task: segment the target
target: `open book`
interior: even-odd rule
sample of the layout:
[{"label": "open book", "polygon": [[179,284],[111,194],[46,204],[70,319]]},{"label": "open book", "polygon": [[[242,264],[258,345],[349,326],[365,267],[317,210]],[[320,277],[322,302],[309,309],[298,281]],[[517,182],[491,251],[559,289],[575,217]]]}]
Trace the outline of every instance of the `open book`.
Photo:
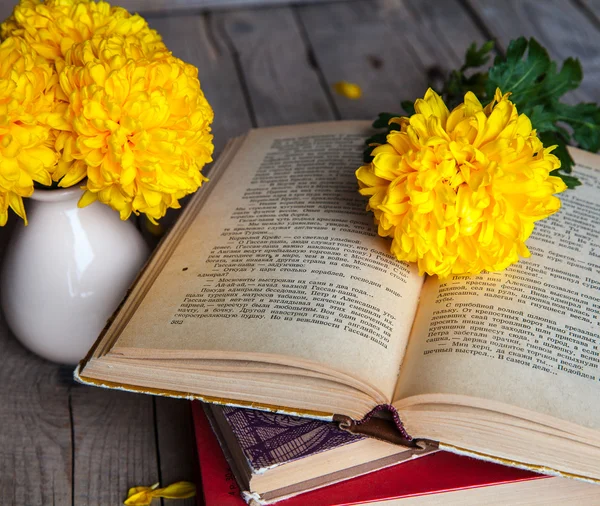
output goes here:
[{"label": "open book", "polygon": [[369,126],[364,122],[336,122],[254,130],[230,143],[211,172],[211,182],[196,194],[137,280],[121,306],[75,374],[82,382],[159,394],[198,398],[210,402],[247,406],[340,421],[342,425],[358,431],[384,425],[380,416],[370,417],[370,423],[355,423],[379,405],[393,411],[395,425],[404,436],[439,441],[442,448],[550,472],[600,480],[600,157],[573,150],[582,187],[562,193],[562,211],[537,224],[528,246],[533,255],[505,271],[440,282],[435,276],[424,280],[413,266],[401,263],[389,254],[389,241],[376,235],[372,215],[365,213],[366,200],[358,194],[354,172],[361,164],[361,149]]}]

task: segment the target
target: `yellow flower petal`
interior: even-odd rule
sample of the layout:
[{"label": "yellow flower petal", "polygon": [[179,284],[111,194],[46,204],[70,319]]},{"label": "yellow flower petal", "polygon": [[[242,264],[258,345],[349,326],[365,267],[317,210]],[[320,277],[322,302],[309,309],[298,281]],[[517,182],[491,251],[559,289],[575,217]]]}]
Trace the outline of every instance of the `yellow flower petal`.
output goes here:
[{"label": "yellow flower petal", "polygon": [[19,196],[14,193],[8,193],[8,201],[9,205],[13,210],[16,214],[24,220],[25,225],[29,224],[28,223],[26,216],[25,210],[21,196]]},{"label": "yellow flower petal", "polygon": [[178,482],[168,486],[162,489],[160,493],[160,497],[171,499],[183,499],[187,498],[194,497],[196,493],[196,488],[194,484],[187,482]]},{"label": "yellow flower petal", "polygon": [[[13,15],[0,26],[2,40],[15,34],[21,37],[41,55],[50,60],[61,60],[67,58],[72,47],[97,35],[107,40],[112,36],[117,35],[124,38],[127,45],[131,42],[142,42],[151,53],[166,51],[157,32],[150,29],[144,19],[136,14],[131,14],[121,7],[113,7],[105,2],[91,2],[87,0],[68,0],[39,2],[35,0],[21,0],[14,8]],[[103,46],[104,50],[108,51],[112,45],[108,43]],[[129,53],[137,55],[137,51],[131,50]],[[89,57],[94,54],[90,51],[86,51]]]},{"label": "yellow flower petal", "polygon": [[353,100],[359,99],[362,95],[362,90],[358,84],[353,83],[345,81],[340,81],[334,84],[334,90],[340,95]]},{"label": "yellow flower petal", "polygon": [[159,484],[157,483],[149,487],[133,487],[129,489],[128,498],[124,501],[124,505],[129,506],[149,506],[153,498],[184,499],[194,497],[196,493],[196,488],[193,483],[181,481],[162,488],[158,488]]},{"label": "yellow flower petal", "polygon": [[78,203],[78,207],[82,208],[87,206],[96,201],[97,197],[96,193],[91,192],[88,190],[84,192]]},{"label": "yellow flower petal", "polygon": [[58,81],[55,69],[38,54],[22,38],[8,37],[0,45],[0,225],[5,224],[9,207],[27,223],[22,198],[32,195],[34,181],[47,185],[51,185],[53,172],[57,169],[58,155],[53,145],[58,133],[54,130],[57,122],[56,110],[60,109],[55,100],[55,91]]},{"label": "yellow flower petal", "polygon": [[123,220],[132,214],[144,213],[153,220],[161,219],[169,208],[179,208],[178,199],[197,190],[206,179],[200,172],[204,165],[212,160],[213,145],[210,130],[213,113],[200,88],[196,70],[165,51],[161,52],[134,37],[126,37],[112,33],[109,37],[96,36],[72,45],[65,57],[68,64],[61,72],[60,87],[70,97],[66,115],[72,126],[70,132],[62,132],[58,139],[63,146],[62,161],[77,160],[71,165],[59,164],[65,186],[81,181],[83,163],[88,180],[85,187],[95,196],[88,195],[82,203],[96,199],[118,211]]},{"label": "yellow flower petal", "polygon": [[560,209],[560,200],[554,195],[566,189],[562,180],[548,174],[561,166],[559,160],[551,153],[552,147],[543,147],[528,117],[519,114],[507,95],[497,90],[493,101],[484,108],[472,92],[467,93],[462,104],[450,112],[436,92],[428,90],[424,98],[415,101],[415,115],[397,121],[400,129],[389,134],[386,143],[374,149],[372,162],[356,171],[360,193],[369,197],[368,209],[373,210],[379,235],[392,238],[391,252],[400,260],[418,263],[419,271],[443,277],[503,269],[530,253],[523,242],[532,234],[535,221],[545,218]]}]

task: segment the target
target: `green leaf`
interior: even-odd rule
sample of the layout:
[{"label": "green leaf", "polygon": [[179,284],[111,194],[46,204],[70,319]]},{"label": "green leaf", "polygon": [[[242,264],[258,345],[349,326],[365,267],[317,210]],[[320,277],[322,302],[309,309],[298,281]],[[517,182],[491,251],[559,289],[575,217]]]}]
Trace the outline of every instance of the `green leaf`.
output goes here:
[{"label": "green leaf", "polygon": [[570,138],[571,134],[564,126],[556,122],[556,111],[552,110],[550,106],[545,108],[541,105],[537,105],[530,111],[525,112],[530,119],[533,127],[537,130],[538,135],[541,139],[543,133],[554,132],[561,140],[549,144],[543,140],[544,145],[551,145],[562,142],[566,145]]},{"label": "green leaf", "polygon": [[[515,62],[521,59],[525,53],[528,44],[525,37],[519,37],[519,38],[511,40],[507,49],[505,61],[509,62]],[[496,66],[496,60],[493,65]]]},{"label": "green leaf", "polygon": [[451,72],[443,86],[441,95],[448,108],[452,109],[462,102],[465,94],[469,91],[473,92],[482,102],[487,102],[486,85],[488,78],[488,74],[486,71],[472,73],[469,77],[465,74],[465,70],[477,68],[486,64],[490,57],[490,53],[494,46],[494,41],[488,41],[478,49],[474,42],[468,49],[465,56],[465,62],[460,69]]},{"label": "green leaf", "polygon": [[369,147],[363,151],[363,162],[366,164],[371,163],[374,157],[372,155],[372,151],[376,147],[373,146]]},{"label": "green leaf", "polygon": [[546,108],[541,105],[535,105],[531,110],[528,115],[530,119],[532,124],[539,132],[556,131],[558,127],[555,124],[555,112]]},{"label": "green leaf", "polygon": [[555,176],[561,177],[561,178],[566,185],[568,189],[573,189],[582,184],[576,177],[565,175],[558,172],[560,170],[557,170],[550,172],[550,175]]},{"label": "green leaf", "polygon": [[494,40],[486,41],[478,50],[475,42],[472,43],[467,50],[465,57],[465,62],[460,70],[461,73],[470,68],[477,68],[483,66],[489,61],[490,53],[494,47]]},{"label": "green leaf", "polygon": [[[506,59],[502,61],[498,59],[489,73],[489,78],[486,88],[487,92],[490,97],[497,87],[504,92],[511,91],[511,99],[519,111],[535,118],[531,121],[538,130],[550,129],[549,123],[556,123],[555,106],[562,95],[578,87],[582,79],[582,70],[578,59],[567,58],[558,72],[556,62],[551,61],[546,50],[534,39],[527,40],[520,38],[510,44]],[[543,117],[544,127],[535,121]],[[523,59],[525,55],[527,49],[527,58]]]},{"label": "green leaf", "polygon": [[574,162],[568,151],[565,138],[554,132],[545,132],[538,135],[545,148],[556,145],[557,146],[553,152],[554,155],[558,157],[561,162],[561,168],[559,170],[567,173],[571,173]]},{"label": "green leaf", "polygon": [[470,77],[463,80],[463,89],[459,98],[457,105],[464,100],[464,95],[469,91],[473,92],[480,100],[484,106],[488,101],[486,91],[486,86],[488,79],[488,73],[476,73]]},{"label": "green leaf", "polygon": [[[488,72],[489,79],[486,88],[487,93],[491,98],[494,94],[497,87],[504,93],[510,91],[513,95],[512,100],[525,90],[530,91],[533,86],[540,87],[539,81],[551,66],[551,61],[546,50],[534,39],[527,40],[522,37],[510,42],[507,52],[506,60],[500,63],[497,58],[494,65]],[[522,59],[526,49],[527,49],[527,59]]]},{"label": "green leaf", "polygon": [[401,102],[401,105],[404,110],[408,116],[415,114],[414,103],[414,102],[407,100]]},{"label": "green leaf", "polygon": [[583,75],[580,63],[578,60],[570,58],[564,62],[560,72],[556,72],[556,63],[552,62],[544,75],[540,76],[536,85],[516,93],[510,98],[518,105],[527,105],[540,104],[544,105],[553,101],[557,101],[567,92],[576,88],[580,85]]},{"label": "green leaf", "polygon": [[386,113],[379,113],[378,118],[374,121],[372,126],[375,128],[387,128],[388,124],[391,119],[402,115],[398,114]]},{"label": "green leaf", "polygon": [[[460,68],[449,73],[443,86],[441,95],[449,109],[453,109],[464,100],[464,95],[471,90],[484,106],[489,103],[498,87],[504,93],[511,92],[510,100],[516,105],[518,111],[529,117],[544,146],[557,146],[553,153],[561,160],[561,168],[552,173],[564,179],[569,189],[579,184],[577,179],[569,175],[574,163],[567,149],[568,143],[576,143],[582,148],[594,152],[600,150],[600,109],[597,104],[587,103],[571,105],[560,102],[564,94],[577,88],[582,81],[583,73],[580,62],[573,58],[568,58],[560,65],[550,59],[547,51],[534,39],[520,38],[510,41],[505,56],[497,55],[489,71],[472,72],[487,63],[494,45],[491,40],[479,47],[474,43],[467,49],[464,63]],[[384,128],[383,137],[373,137],[381,141],[391,131],[400,127],[396,124],[389,124],[389,117],[397,116],[381,114],[375,125],[380,128]],[[401,104],[409,116],[415,113],[412,101],[406,101]]]},{"label": "green leaf", "polygon": [[595,152],[600,149],[600,109],[597,104],[591,103],[582,103],[575,105],[560,103],[555,104],[556,120],[566,123],[573,128],[573,136],[581,148],[590,151]]},{"label": "green leaf", "polygon": [[382,132],[374,134],[365,141],[367,145],[374,144],[382,144],[386,142],[387,132]]}]

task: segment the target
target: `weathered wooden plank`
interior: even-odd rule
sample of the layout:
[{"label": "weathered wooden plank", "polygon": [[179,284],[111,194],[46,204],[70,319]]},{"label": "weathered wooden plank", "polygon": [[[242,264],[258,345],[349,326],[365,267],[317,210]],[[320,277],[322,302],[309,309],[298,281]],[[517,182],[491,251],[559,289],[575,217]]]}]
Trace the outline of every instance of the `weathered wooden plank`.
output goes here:
[{"label": "weathered wooden plank", "polygon": [[[198,464],[192,419],[190,402],[185,400],[156,397],[156,413],[157,441],[159,453],[162,486],[182,480],[196,482]],[[184,500],[163,500],[163,506],[196,506],[196,498],[191,498]],[[202,494],[201,488],[197,493]]]},{"label": "weathered wooden plank", "polygon": [[4,20],[9,17],[12,13],[14,6],[16,2],[12,0],[0,0],[0,22]]},{"label": "weathered wooden plank", "polygon": [[580,88],[569,94],[568,100],[573,102],[586,101],[600,102],[600,90],[597,84],[600,79],[600,32],[592,20],[572,2],[561,0],[549,0],[542,2],[534,0],[509,0],[502,2],[491,0],[467,0],[474,10],[504,49],[510,40],[519,36],[534,37],[546,48],[554,59],[561,61],[570,56],[579,58],[584,71],[584,78]]},{"label": "weathered wooden plank", "polygon": [[[60,367],[39,358],[26,350],[11,334],[2,315],[0,314],[0,410],[0,505],[18,505],[25,504],[34,506],[52,504],[71,505],[71,432],[69,406],[69,385],[64,382]],[[0,256],[6,245],[12,226],[18,221],[12,215],[6,228],[0,228]]]},{"label": "weathered wooden plank", "polygon": [[170,13],[184,10],[215,9],[249,7],[258,7],[273,6],[294,3],[315,3],[337,1],[341,0],[293,0],[293,3],[289,0],[121,0],[117,3],[132,12],[161,12]]},{"label": "weathered wooden plank", "polygon": [[0,407],[0,504],[6,505],[15,504],[39,505],[54,504],[71,504],[71,436],[68,387],[60,382],[59,367],[32,355],[23,348],[8,331],[3,317],[0,324]]},{"label": "weathered wooden plank", "polygon": [[465,53],[468,47],[474,42],[480,44],[487,40],[462,4],[460,0],[446,0],[442,2],[434,0],[403,0],[407,7],[406,11],[398,9],[391,23],[394,31],[401,30],[407,34],[407,43],[413,40],[413,48],[427,67],[438,66],[447,71],[453,70],[464,62]]},{"label": "weathered wooden plank", "polygon": [[382,1],[357,1],[337,4],[301,6],[297,9],[318,63],[324,74],[329,87],[342,80],[354,82],[361,86],[364,95],[358,100],[352,100],[335,94],[334,98],[342,117],[371,119],[382,111],[401,112],[400,101],[413,100],[425,93],[429,82],[428,77],[432,70],[449,71],[462,63],[466,49],[473,41],[480,42],[484,40],[482,35],[458,1],[437,2],[415,0],[410,2]]},{"label": "weathered wooden plank", "polygon": [[147,486],[159,481],[152,397],[131,393],[105,390],[100,388],[77,385],[72,388],[71,399],[73,415],[74,455],[74,506],[102,506],[110,504],[121,504],[126,497],[129,487],[142,485]]},{"label": "weathered wooden plank", "polygon": [[311,65],[307,57],[307,49],[291,8],[274,8],[261,10],[243,10],[214,13],[215,33],[221,34],[230,45],[239,63],[258,126],[289,124],[304,122],[330,120],[335,118],[326,93],[321,86],[319,75]]},{"label": "weathered wooden plank", "polygon": [[584,13],[587,17],[591,17],[595,18],[596,23],[600,22],[600,0],[579,0],[577,3],[580,8],[584,9]]}]

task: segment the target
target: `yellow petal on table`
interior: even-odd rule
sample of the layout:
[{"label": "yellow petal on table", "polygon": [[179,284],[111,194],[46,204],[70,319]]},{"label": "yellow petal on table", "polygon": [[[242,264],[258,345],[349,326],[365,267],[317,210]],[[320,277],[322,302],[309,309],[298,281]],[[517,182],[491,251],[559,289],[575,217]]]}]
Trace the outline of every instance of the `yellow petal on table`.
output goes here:
[{"label": "yellow petal on table", "polygon": [[189,482],[181,481],[168,486],[162,489],[158,489],[161,491],[159,495],[161,497],[169,499],[183,499],[187,498],[194,497],[196,493],[196,489],[195,485]]},{"label": "yellow petal on table", "polygon": [[334,84],[334,90],[339,94],[345,97],[350,99],[355,100],[360,98],[362,94],[362,90],[359,85],[350,82],[344,81],[340,81]]},{"label": "yellow petal on table", "polygon": [[156,483],[150,487],[133,487],[129,489],[128,498],[124,501],[124,505],[129,506],[149,506],[153,498],[184,499],[194,497],[196,493],[196,489],[195,485],[189,482],[181,481],[163,488],[158,488],[159,484]]}]

